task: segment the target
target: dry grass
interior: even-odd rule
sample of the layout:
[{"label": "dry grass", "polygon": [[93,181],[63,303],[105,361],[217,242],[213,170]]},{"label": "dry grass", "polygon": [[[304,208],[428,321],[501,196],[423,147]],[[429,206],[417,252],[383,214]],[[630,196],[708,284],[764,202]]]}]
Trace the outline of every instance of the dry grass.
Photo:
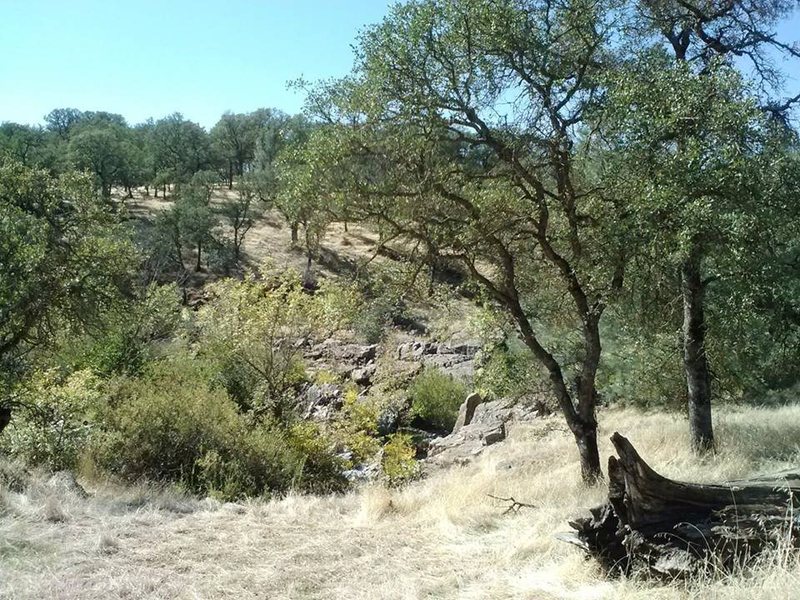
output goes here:
[{"label": "dry grass", "polygon": [[[793,556],[776,554],[753,568],[753,574],[669,585],[630,580],[606,581],[578,550],[553,539],[553,534],[566,528],[566,520],[603,500],[604,489],[585,490],[579,483],[574,448],[560,420],[555,417],[511,429],[509,441],[490,447],[475,465],[447,471],[398,491],[371,487],[340,497],[291,497],[268,503],[223,504],[140,488],[128,489],[100,488],[87,500],[64,492],[56,496],[40,481],[22,493],[0,490],[0,597],[7,598],[475,598],[648,598],[792,598],[800,583],[800,564]],[[719,417],[720,452],[700,463],[685,450],[686,425],[678,417],[659,414],[643,415],[630,410],[603,413],[603,439],[616,429],[628,436],[651,464],[668,475],[691,480],[721,480],[784,468],[800,462],[800,408],[728,410]],[[513,496],[538,507],[503,516],[504,506],[487,495]]]}]

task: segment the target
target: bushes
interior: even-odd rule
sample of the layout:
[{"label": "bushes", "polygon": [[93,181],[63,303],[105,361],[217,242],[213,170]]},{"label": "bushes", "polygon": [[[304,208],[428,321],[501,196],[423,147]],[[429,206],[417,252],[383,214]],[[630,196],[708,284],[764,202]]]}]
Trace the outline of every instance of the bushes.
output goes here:
[{"label": "bushes", "polygon": [[484,349],[482,364],[476,376],[476,385],[486,395],[497,398],[512,398],[517,399],[534,391],[541,386],[542,378],[541,370],[531,353],[516,337],[508,337]]},{"label": "bushes", "polygon": [[372,398],[360,399],[354,389],[348,389],[344,395],[343,407],[335,424],[334,429],[338,442],[350,450],[352,454],[352,461],[357,464],[369,460],[380,450],[380,441],[375,437],[378,433],[378,425],[379,407]]},{"label": "bushes", "polygon": [[455,423],[459,407],[466,395],[466,388],[462,383],[436,369],[428,369],[416,377],[409,390],[412,402],[411,409],[412,416],[420,420],[432,428],[443,431],[450,431]]},{"label": "bushes", "polygon": [[95,439],[90,458],[100,468],[130,480],[176,481],[192,492],[216,495],[226,499],[283,492],[292,487],[305,491],[316,491],[342,488],[341,466],[329,451],[329,446],[319,432],[275,423],[269,420],[259,421],[239,412],[235,403],[222,388],[213,386],[203,365],[187,366],[186,362],[176,361],[158,365],[143,378],[122,380],[115,391],[113,403],[107,410],[103,420],[103,434]]},{"label": "bushes", "polygon": [[410,434],[392,434],[383,449],[382,468],[389,485],[399,485],[412,479],[419,474],[419,465],[415,459],[416,451]]},{"label": "bushes", "polygon": [[245,410],[270,413],[280,420],[286,411],[293,392],[307,379],[299,350],[303,343],[315,337],[324,337],[341,326],[355,309],[354,301],[347,288],[328,285],[314,294],[309,294],[302,288],[299,276],[286,272],[276,277],[264,280],[249,279],[244,281],[224,280],[208,286],[213,298],[198,314],[199,346],[204,354],[218,362],[225,385]]},{"label": "bushes", "polygon": [[53,470],[71,469],[76,466],[81,451],[92,431],[92,418],[99,403],[98,380],[88,371],[79,371],[65,377],[54,370],[36,372],[17,392],[16,399],[20,406],[11,424],[0,437],[0,448],[31,465],[43,465]]}]

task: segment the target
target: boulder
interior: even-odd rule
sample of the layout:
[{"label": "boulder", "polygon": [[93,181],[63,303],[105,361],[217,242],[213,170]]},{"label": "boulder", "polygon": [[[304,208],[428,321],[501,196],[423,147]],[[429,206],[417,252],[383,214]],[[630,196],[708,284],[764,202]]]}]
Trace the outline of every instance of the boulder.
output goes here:
[{"label": "boulder", "polygon": [[[450,435],[434,440],[430,443],[426,467],[444,467],[467,464],[480,454],[488,447],[504,440],[507,435],[506,424],[510,421],[522,421],[536,418],[540,415],[535,406],[523,405],[511,400],[499,400],[480,403],[478,394],[471,394],[462,406],[456,426]],[[472,415],[468,418],[470,405],[472,405]],[[463,414],[464,424],[460,423]]]},{"label": "boulder", "polygon": [[429,354],[435,351],[435,346],[431,342],[416,340],[401,344],[397,347],[396,354],[396,359],[407,361],[420,361],[424,355]]},{"label": "boulder", "polygon": [[504,440],[506,437],[506,432],[505,423],[501,422],[495,427],[482,431],[482,440],[484,445],[488,446]]},{"label": "boulder", "polygon": [[399,427],[401,419],[401,410],[396,406],[388,406],[381,411],[377,419],[377,433],[382,436],[387,436],[397,431]]},{"label": "boulder", "polygon": [[312,384],[307,387],[298,402],[301,408],[303,418],[321,421],[329,420],[342,407],[343,401],[343,396],[342,391],[337,385],[327,383],[325,384]]},{"label": "boulder", "polygon": [[360,385],[366,386],[370,384],[372,379],[376,372],[377,366],[373,361],[365,366],[354,369],[350,374],[350,378],[356,383]]},{"label": "boulder", "polygon": [[343,363],[352,367],[365,365],[376,358],[378,345],[374,344],[366,345],[347,343],[342,342],[333,338],[329,338],[318,344],[314,345],[305,352],[306,359],[315,360],[324,360],[333,361],[337,363]]},{"label": "boulder", "polygon": [[467,397],[460,407],[457,419],[453,429],[453,433],[457,432],[462,426],[469,425],[473,418],[477,406],[483,402],[483,398],[477,393],[473,392],[467,396]]}]

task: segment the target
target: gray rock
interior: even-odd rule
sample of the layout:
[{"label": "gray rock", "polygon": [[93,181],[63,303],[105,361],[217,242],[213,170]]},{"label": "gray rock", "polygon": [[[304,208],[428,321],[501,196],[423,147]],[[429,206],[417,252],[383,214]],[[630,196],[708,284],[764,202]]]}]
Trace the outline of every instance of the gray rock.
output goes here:
[{"label": "gray rock", "polygon": [[398,345],[396,352],[396,359],[408,361],[419,361],[425,354],[430,354],[434,346],[429,342],[416,340]]},{"label": "gray rock", "polygon": [[350,374],[351,379],[357,384],[366,386],[370,384],[372,378],[376,372],[377,366],[374,362],[372,362],[363,367],[354,369]]},{"label": "gray rock", "polygon": [[460,354],[471,358],[475,357],[481,348],[481,343],[476,340],[472,340],[453,344],[452,342],[449,346],[452,352],[456,354]]},{"label": "gray rock", "polygon": [[343,471],[343,475],[349,482],[357,484],[360,483],[365,483],[377,480],[381,474],[380,462],[373,462],[366,464],[360,464],[355,466],[351,469]]},{"label": "gray rock", "polygon": [[483,398],[477,393],[473,392],[467,396],[467,397],[460,407],[457,419],[453,429],[453,433],[457,432],[462,427],[471,423],[477,406],[483,402]]},{"label": "gray rock", "polygon": [[399,426],[401,418],[401,410],[395,406],[388,406],[381,411],[377,420],[377,431],[379,435],[386,436],[396,432]]},{"label": "gray rock", "polygon": [[329,360],[348,365],[352,368],[356,366],[363,366],[376,358],[377,354],[377,344],[365,345],[344,343],[332,338],[329,338],[320,343],[313,346],[305,352],[306,359],[315,360]]},{"label": "gray rock", "polygon": [[504,440],[506,437],[506,432],[505,423],[500,423],[497,427],[484,431],[482,440],[484,445],[488,446]]},{"label": "gray rock", "polygon": [[341,345],[333,346],[331,354],[336,359],[340,361],[344,361],[362,365],[374,360],[377,354],[377,345],[374,344],[370,345],[345,344]]},{"label": "gray rock", "polygon": [[471,385],[475,377],[475,361],[469,360],[464,362],[451,365],[440,369],[444,373],[466,384]]},{"label": "gray rock", "polygon": [[434,468],[468,464],[488,447],[504,440],[507,434],[506,423],[510,421],[522,421],[537,418],[539,414],[534,406],[520,405],[513,401],[503,400],[475,403],[473,398],[474,409],[471,418],[467,420],[467,401],[463,405],[465,424],[457,428],[448,436],[437,439],[430,443],[426,466]]},{"label": "gray rock", "polygon": [[340,388],[336,385],[331,383],[313,384],[309,385],[304,394],[305,399],[309,404],[318,405],[326,405],[332,403],[341,398],[342,392]]},{"label": "gray rock", "polygon": [[298,403],[304,418],[322,421],[326,421],[332,418],[335,413],[341,408],[343,403],[342,391],[336,384],[311,384],[305,390]]}]

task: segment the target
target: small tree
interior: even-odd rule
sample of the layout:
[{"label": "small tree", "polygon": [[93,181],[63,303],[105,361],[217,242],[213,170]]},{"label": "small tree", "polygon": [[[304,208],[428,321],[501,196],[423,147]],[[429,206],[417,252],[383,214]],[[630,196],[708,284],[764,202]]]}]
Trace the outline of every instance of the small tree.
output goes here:
[{"label": "small tree", "polygon": [[183,243],[195,248],[196,252],[195,271],[200,271],[202,266],[203,249],[213,242],[212,232],[216,222],[211,206],[211,196],[214,182],[218,180],[216,173],[210,172],[198,172],[189,183],[180,187],[174,208],[177,218],[177,226]]},{"label": "small tree", "polygon": [[241,252],[245,237],[254,223],[254,216],[256,193],[252,182],[245,180],[237,187],[235,199],[225,200],[219,212],[227,222],[232,232],[231,240],[233,252],[233,259],[238,264],[241,259]]}]

